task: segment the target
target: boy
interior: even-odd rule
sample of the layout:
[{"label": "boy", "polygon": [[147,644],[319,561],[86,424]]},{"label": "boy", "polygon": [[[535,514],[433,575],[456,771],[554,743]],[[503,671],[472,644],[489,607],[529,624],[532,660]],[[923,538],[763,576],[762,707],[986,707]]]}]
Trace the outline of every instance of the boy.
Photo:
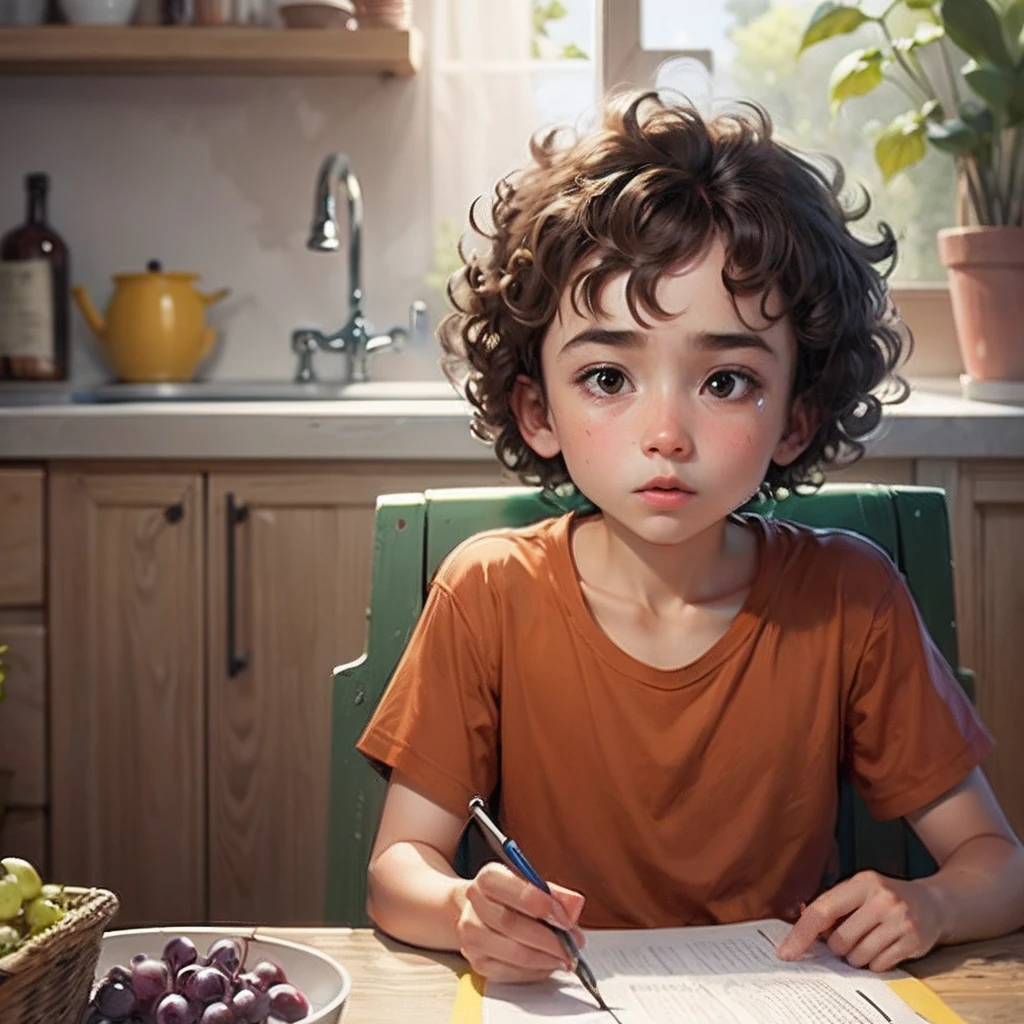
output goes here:
[{"label": "boy", "polygon": [[[488,252],[470,255],[449,289],[457,311],[440,328],[450,376],[464,378],[475,431],[523,481],[574,485],[598,511],[481,535],[460,546],[438,570],[418,627],[358,748],[391,779],[369,869],[368,911],[382,930],[413,945],[461,951],[478,973],[499,980],[533,980],[570,964],[544,921],[574,928],[671,926],[799,915],[778,955],[796,959],[819,934],[853,965],[885,970],[936,945],[1008,932],[1024,923],[1024,855],[978,767],[992,743],[921,624],[908,592],[888,558],[865,540],[735,512],[754,495],[814,483],[820,467],[853,461],[880,418],[879,390],[899,400],[907,388],[895,373],[904,343],[879,264],[896,257],[891,231],[869,244],[846,227],[867,210],[843,211],[838,167],[833,179],[772,140],[769,118],[755,106],[705,122],[693,111],[645,93],[611,100],[598,130],[565,144],[554,134],[532,144],[532,166],[498,186],[492,205]],[[831,863],[839,770],[848,771],[877,818],[906,817],[941,866],[930,879],[906,882],[864,872],[835,886]],[[499,786],[502,823],[553,887],[550,897],[493,862],[464,880],[451,867],[473,793],[492,795]]]}]

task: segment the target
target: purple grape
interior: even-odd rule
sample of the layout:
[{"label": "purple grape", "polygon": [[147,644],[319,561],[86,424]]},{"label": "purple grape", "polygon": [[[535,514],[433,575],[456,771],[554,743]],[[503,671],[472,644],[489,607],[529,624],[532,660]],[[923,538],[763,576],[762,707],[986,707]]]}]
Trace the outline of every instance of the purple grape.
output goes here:
[{"label": "purple grape", "polygon": [[92,1002],[102,1015],[115,1022],[124,1020],[135,1008],[135,999],[130,985],[118,980],[112,980],[108,977],[99,983]]},{"label": "purple grape", "polygon": [[155,1014],[155,1024],[193,1024],[195,1017],[187,1000],[181,994],[172,993],[164,996],[157,1006]]},{"label": "purple grape", "polygon": [[[239,1024],[263,1024],[270,1012],[270,999],[268,993],[255,984],[252,975],[239,975],[238,982],[242,986],[235,994],[232,1005],[239,1017]],[[239,1006],[246,1008],[245,1016]]]},{"label": "purple grape", "polygon": [[230,997],[231,984],[228,978],[218,969],[214,967],[204,967],[189,978],[189,985],[184,994],[190,999],[194,999],[205,1006],[217,1002],[221,1002]]},{"label": "purple grape", "polygon": [[232,938],[226,937],[217,940],[211,944],[207,952],[207,965],[221,968],[229,977],[234,978],[242,966],[242,953],[239,943]]},{"label": "purple grape", "polygon": [[191,999],[191,989],[194,977],[204,968],[196,964],[190,964],[180,969],[175,976],[173,989]]},{"label": "purple grape", "polygon": [[200,1024],[236,1024],[236,1018],[234,1013],[230,1007],[223,1002],[215,1002],[210,1004],[206,1007],[200,1020]]},{"label": "purple grape", "polygon": [[303,1019],[310,1011],[310,1005],[306,996],[291,984],[284,983],[273,986],[268,993],[270,1000],[270,1011],[272,1015],[289,1024]]},{"label": "purple grape", "polygon": [[275,985],[287,983],[288,979],[283,969],[272,961],[264,960],[257,963],[249,973],[259,979],[259,987],[265,991]]},{"label": "purple grape", "polygon": [[191,940],[184,936],[179,936],[169,939],[163,949],[162,958],[167,964],[172,975],[176,976],[181,969],[196,962],[199,953]]},{"label": "purple grape", "polygon": [[110,1024],[109,1019],[102,1015],[96,1007],[90,1003],[83,1012],[79,1020],[79,1024]]},{"label": "purple grape", "polygon": [[241,988],[233,996],[230,1004],[239,1024],[258,1024],[258,1020],[253,1016],[256,1010],[257,1002],[257,993],[247,988]]},{"label": "purple grape", "polygon": [[143,956],[142,960],[133,957],[132,986],[137,1008],[146,1013],[150,1012],[164,995],[170,991],[170,972],[163,960]]},{"label": "purple grape", "polygon": [[131,973],[129,969],[122,965],[117,964],[110,967],[106,973],[105,978],[110,981],[118,981],[129,985],[131,981]]}]

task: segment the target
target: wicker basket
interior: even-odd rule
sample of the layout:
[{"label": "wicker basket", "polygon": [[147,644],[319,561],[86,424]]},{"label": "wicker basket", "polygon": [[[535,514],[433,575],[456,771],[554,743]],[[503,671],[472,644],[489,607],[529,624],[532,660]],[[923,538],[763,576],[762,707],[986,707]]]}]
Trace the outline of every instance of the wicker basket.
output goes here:
[{"label": "wicker basket", "polygon": [[114,893],[103,889],[70,887],[64,889],[68,910],[59,923],[28,942],[16,951],[0,959],[0,1024],[77,1024],[88,1001],[101,946],[103,932],[118,909],[118,900]]}]

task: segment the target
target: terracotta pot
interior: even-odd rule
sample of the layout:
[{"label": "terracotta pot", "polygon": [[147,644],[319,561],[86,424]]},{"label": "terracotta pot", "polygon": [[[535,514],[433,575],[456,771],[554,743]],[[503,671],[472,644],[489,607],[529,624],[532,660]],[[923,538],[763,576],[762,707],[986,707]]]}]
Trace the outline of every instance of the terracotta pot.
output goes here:
[{"label": "terracotta pot", "polygon": [[938,234],[939,255],[948,272],[952,308],[961,353],[968,376],[975,380],[1003,380],[1024,381],[1024,227],[964,227],[941,230]]}]

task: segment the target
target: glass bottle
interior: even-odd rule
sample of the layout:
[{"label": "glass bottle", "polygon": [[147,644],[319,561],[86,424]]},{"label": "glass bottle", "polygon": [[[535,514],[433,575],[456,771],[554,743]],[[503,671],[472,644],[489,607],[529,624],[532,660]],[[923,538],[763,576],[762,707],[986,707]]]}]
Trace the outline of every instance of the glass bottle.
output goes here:
[{"label": "glass bottle", "polygon": [[27,210],[25,223],[7,232],[0,241],[0,379],[41,380],[65,380],[68,376],[69,336],[69,257],[66,245],[47,223],[48,174],[34,173],[26,176]]}]

